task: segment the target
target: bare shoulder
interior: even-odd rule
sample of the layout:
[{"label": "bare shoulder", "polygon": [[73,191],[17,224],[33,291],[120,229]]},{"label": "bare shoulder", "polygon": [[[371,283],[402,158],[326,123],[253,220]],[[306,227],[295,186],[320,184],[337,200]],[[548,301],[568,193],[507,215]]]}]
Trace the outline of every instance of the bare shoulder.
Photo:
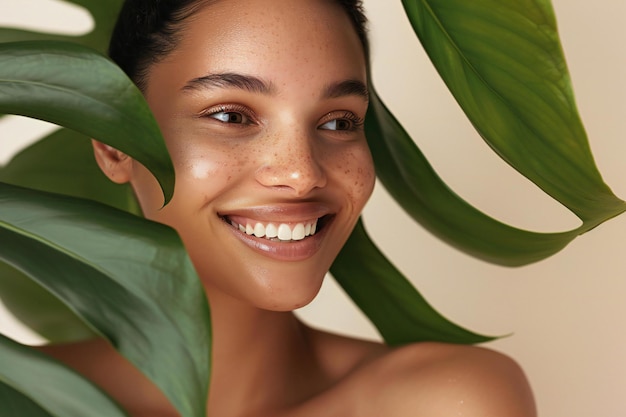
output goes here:
[{"label": "bare shoulder", "polygon": [[[454,416],[475,417],[537,417],[536,409],[532,393],[524,373],[518,364],[507,356],[489,349],[473,346],[428,342],[410,344],[402,347],[392,348],[378,343],[359,340],[313,331],[312,336],[322,363],[333,380],[332,388],[309,404],[312,408],[305,407],[307,412],[293,415],[319,415],[320,409],[328,416],[343,416],[444,417]],[[337,409],[336,413],[328,412]]]},{"label": "bare shoulder", "polygon": [[366,407],[357,415],[392,415],[396,417],[426,416],[430,417],[462,415],[466,417],[534,417],[536,413],[533,396],[523,371],[513,360],[504,355],[485,348],[435,343],[417,343],[392,350],[361,369],[359,384],[362,397],[359,402]]}]

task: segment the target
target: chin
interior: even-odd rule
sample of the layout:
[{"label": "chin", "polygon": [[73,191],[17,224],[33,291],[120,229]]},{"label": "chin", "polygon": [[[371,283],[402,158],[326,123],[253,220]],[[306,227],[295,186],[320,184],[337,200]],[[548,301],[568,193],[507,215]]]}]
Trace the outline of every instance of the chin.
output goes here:
[{"label": "chin", "polygon": [[192,258],[202,280],[210,300],[222,299],[229,303],[248,305],[250,307],[271,311],[292,311],[308,305],[318,294],[331,264],[339,249],[333,245],[320,248],[318,252],[304,260],[294,261],[279,260],[251,251],[236,258],[244,262],[231,263],[217,262],[206,262],[206,257],[202,258],[199,254]]},{"label": "chin", "polygon": [[270,311],[283,312],[287,312],[299,309],[307,305],[313,301],[319,292],[325,275],[325,274],[312,282],[304,283],[302,281],[290,283],[290,286],[274,285],[265,287],[258,292],[253,299],[248,299],[258,308]]}]

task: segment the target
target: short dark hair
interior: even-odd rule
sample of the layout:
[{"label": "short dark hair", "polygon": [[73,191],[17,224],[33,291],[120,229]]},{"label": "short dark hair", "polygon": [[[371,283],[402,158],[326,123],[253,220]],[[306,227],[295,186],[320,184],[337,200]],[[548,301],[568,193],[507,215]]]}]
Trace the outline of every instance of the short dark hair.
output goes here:
[{"label": "short dark hair", "polygon": [[[180,30],[184,21],[204,7],[212,4],[216,0],[125,0],[120,12],[110,41],[108,53],[110,57],[141,90],[145,91],[147,74],[151,65],[160,61],[174,50],[180,40]],[[366,20],[361,0],[333,0],[342,7],[350,19],[362,45],[366,59],[369,60],[369,44],[367,38]]]}]

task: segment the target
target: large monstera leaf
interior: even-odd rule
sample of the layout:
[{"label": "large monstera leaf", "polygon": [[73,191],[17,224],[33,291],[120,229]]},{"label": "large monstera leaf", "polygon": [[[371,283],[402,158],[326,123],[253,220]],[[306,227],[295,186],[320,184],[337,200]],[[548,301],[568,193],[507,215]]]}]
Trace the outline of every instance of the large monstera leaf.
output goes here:
[{"label": "large monstera leaf", "polygon": [[[99,170],[94,160],[92,147],[88,137],[80,133],[67,129],[60,129],[15,156],[8,165],[0,169],[0,182],[97,201],[136,214],[140,214],[140,210],[129,186],[115,184],[108,180]],[[0,262],[0,299],[11,312],[27,327],[44,338],[56,342],[71,342],[95,336],[93,331],[84,325],[70,309],[18,270],[5,263]]]},{"label": "large monstera leaf", "polygon": [[[10,164],[0,169],[0,181],[36,189],[92,199],[135,213],[139,213],[138,206],[129,187],[114,185],[100,174],[94,163],[88,135],[64,127],[16,156]],[[0,261],[0,298],[14,315],[35,332],[47,339],[58,342],[67,342],[93,336],[93,332],[83,325],[73,312],[14,268]],[[70,36],[13,28],[0,28],[0,42],[9,42],[42,40],[53,41],[66,41],[89,47],[101,52],[105,52],[115,19],[123,0],[67,0],[67,2],[87,9],[93,17],[95,25],[92,31],[83,36]],[[74,73],[66,71],[69,64],[61,53],[56,67],[46,64],[47,69],[72,77]],[[26,83],[22,87],[24,94],[4,92],[16,96],[27,96],[25,89],[31,88]],[[12,67],[5,67],[6,74],[17,74]],[[5,113],[17,113],[14,109]],[[31,58],[41,60],[42,56]],[[12,65],[21,65],[25,62],[16,63]],[[5,59],[12,59],[9,54]],[[30,79],[31,84],[36,80]]]},{"label": "large monstera leaf", "polygon": [[[76,129],[57,132],[23,152],[0,171],[0,181],[76,196],[91,198],[137,213],[138,207],[128,187],[116,187],[105,179],[94,164],[88,139],[93,137],[125,151],[146,164],[161,181],[167,196],[171,196],[173,188],[173,168],[158,128],[141,94],[130,82],[122,71],[101,55],[78,45],[53,41],[33,41],[0,44],[0,112],[18,114],[42,119]],[[73,329],[67,328],[60,322],[74,316],[70,312],[24,279],[23,274],[7,265],[0,265],[3,274],[0,281],[0,296],[16,315],[37,332],[52,340],[63,341],[88,335],[80,321],[73,319]]]},{"label": "large monstera leaf", "polygon": [[[208,389],[210,346],[210,321],[208,305],[202,286],[179,238],[172,229],[99,203],[7,185],[0,183],[0,258],[52,293],[81,318],[90,329],[113,344],[117,350],[157,385],[167,396],[183,417],[204,417]],[[22,360],[11,361],[11,356],[32,358],[24,362],[43,361],[29,352],[29,348],[0,340],[0,351],[9,350],[1,355],[5,362],[0,367],[0,385],[31,398],[36,397],[38,406],[58,414],[55,392],[65,390],[66,395],[75,395],[76,377],[72,377],[73,383],[51,389],[39,378],[34,378]],[[49,379],[55,374],[64,375],[59,383],[70,377],[62,367],[45,362],[41,371]],[[72,410],[72,401],[61,405]],[[77,402],[84,403],[88,399],[82,398]],[[40,395],[47,399],[39,402]]]}]

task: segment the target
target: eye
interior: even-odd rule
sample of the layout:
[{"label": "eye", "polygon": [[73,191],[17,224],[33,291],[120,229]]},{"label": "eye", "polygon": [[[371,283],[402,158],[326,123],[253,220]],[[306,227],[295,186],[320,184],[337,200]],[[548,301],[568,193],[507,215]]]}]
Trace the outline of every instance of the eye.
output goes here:
[{"label": "eye", "polygon": [[201,116],[216,120],[222,123],[226,124],[242,126],[251,125],[255,124],[255,121],[251,113],[246,107],[239,105],[221,105],[206,109],[199,115]]},{"label": "eye", "polygon": [[330,130],[351,130],[352,126],[352,124],[349,120],[343,119],[336,119],[325,123],[319,127],[321,128],[319,129]]},{"label": "eye", "polygon": [[318,128],[323,130],[338,131],[355,131],[363,125],[364,120],[351,112],[345,111],[333,112],[329,113],[324,117],[323,122]]},{"label": "eye", "polygon": [[230,111],[219,111],[221,112],[216,112],[209,115],[208,116],[224,123],[241,124],[249,124],[250,122],[247,116],[246,116],[241,113]]}]

